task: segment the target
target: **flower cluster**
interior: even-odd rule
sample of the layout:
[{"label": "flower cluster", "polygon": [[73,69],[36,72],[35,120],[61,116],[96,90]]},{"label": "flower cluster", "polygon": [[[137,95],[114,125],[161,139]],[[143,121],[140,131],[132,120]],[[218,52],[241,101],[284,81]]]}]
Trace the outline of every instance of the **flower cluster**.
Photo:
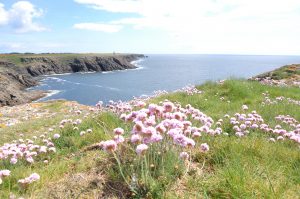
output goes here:
[{"label": "flower cluster", "polygon": [[[184,150],[195,147],[196,144],[195,139],[201,136],[201,133],[206,133],[212,135],[222,134],[222,129],[218,127],[215,129],[212,128],[214,122],[212,118],[190,105],[183,107],[179,104],[175,104],[167,100],[166,100],[161,104],[163,105],[151,104],[146,108],[142,108],[146,105],[144,102],[136,103],[140,109],[136,111],[132,111],[127,114],[123,112],[120,117],[123,120],[128,123],[132,123],[133,125],[130,136],[128,139],[131,144],[135,146],[135,150],[138,155],[143,155],[148,150],[150,146],[156,143],[166,142],[171,145],[177,146]],[[115,138],[101,143],[103,149],[110,152],[117,150],[117,146],[125,140],[123,136],[124,130],[119,127],[114,130]],[[200,146],[201,151],[205,152],[209,150],[207,143]],[[132,106],[128,109],[120,108],[119,103],[118,106],[119,110],[127,111],[132,109]],[[180,157],[187,157],[184,152],[180,154]]]},{"label": "flower cluster", "polygon": [[9,174],[12,173],[8,170],[0,170],[0,184],[2,184],[2,179],[11,175]]},{"label": "flower cluster", "polygon": [[283,96],[279,96],[274,99],[271,99],[268,92],[263,93],[262,94],[264,97],[264,102],[263,100],[262,105],[269,105],[276,104],[284,102],[291,104],[298,105],[300,105],[300,101],[298,100],[293,99],[291,98],[287,98]]},{"label": "flower cluster", "polygon": [[195,85],[188,85],[188,86],[181,88],[183,89],[178,90],[178,91],[187,93],[187,95],[202,94],[203,92],[197,89]]},{"label": "flower cluster", "polygon": [[[288,115],[279,115],[274,118],[278,121],[280,121],[286,125],[290,126],[293,130],[289,131],[285,129],[280,125],[276,125],[275,128],[271,128],[268,124],[264,123],[264,121],[261,115],[259,115],[256,111],[252,111],[252,112],[247,114],[245,113],[235,113],[235,116],[230,118],[231,117],[227,114],[223,117],[231,119],[229,119],[236,136],[241,137],[245,136],[251,132],[251,130],[253,130],[257,129],[261,131],[266,133],[270,133],[272,135],[277,136],[275,140],[275,138],[270,138],[269,141],[274,142],[277,140],[283,140],[286,138],[294,141],[300,144],[300,125],[298,121],[294,118]],[[244,111],[248,109],[245,105],[242,107]],[[216,122],[220,125],[222,125],[222,123]]]},{"label": "flower cluster", "polygon": [[[19,140],[16,140],[11,143],[6,143],[2,146],[0,148],[0,160],[10,160],[8,161],[12,164],[16,164],[19,160],[25,159],[24,160],[29,163],[34,163],[34,158],[40,155],[56,152],[56,149],[53,142],[52,143],[51,138],[46,139],[44,134],[40,136],[40,142],[43,144],[36,144],[38,138],[35,135],[34,140],[28,139],[24,140],[20,138]],[[58,134],[56,134],[55,137],[58,137]]]},{"label": "flower cluster", "polygon": [[32,173],[30,176],[23,179],[18,180],[18,182],[22,188],[25,188],[23,189],[27,188],[28,185],[34,182],[39,180],[40,178],[39,174],[35,173]]}]

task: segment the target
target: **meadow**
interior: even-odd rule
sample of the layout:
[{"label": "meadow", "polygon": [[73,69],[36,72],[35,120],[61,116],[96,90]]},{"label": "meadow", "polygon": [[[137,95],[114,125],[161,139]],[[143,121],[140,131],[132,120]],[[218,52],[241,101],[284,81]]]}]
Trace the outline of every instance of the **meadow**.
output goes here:
[{"label": "meadow", "polygon": [[47,119],[43,118],[0,129],[0,133],[5,138],[0,140],[0,198],[161,198],[300,198],[300,95],[299,88],[294,86],[285,87],[265,85],[255,81],[241,80],[227,80],[219,82],[208,82],[197,87],[190,86],[176,92],[168,93],[160,91],[152,97],[142,99],[138,98],[128,102],[111,102],[105,107],[101,102],[87,110],[78,108],[68,109],[68,114],[58,111],[63,109],[61,101],[48,102],[44,108],[58,112],[53,118]]}]

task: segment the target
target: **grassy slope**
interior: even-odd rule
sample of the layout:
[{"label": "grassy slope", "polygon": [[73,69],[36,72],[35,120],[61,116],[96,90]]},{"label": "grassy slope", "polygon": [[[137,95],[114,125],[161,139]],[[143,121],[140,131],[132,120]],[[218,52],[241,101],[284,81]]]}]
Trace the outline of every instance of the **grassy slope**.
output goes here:
[{"label": "grassy slope", "polygon": [[[171,183],[160,197],[171,198],[297,198],[300,194],[300,157],[299,146],[289,141],[271,143],[267,141],[270,135],[257,131],[247,137],[239,138],[232,136],[227,137],[223,136],[213,137],[203,136],[200,142],[206,142],[210,145],[211,149],[207,155],[198,155],[194,156],[194,162],[202,165],[205,159],[204,170],[199,174],[192,173],[183,178]],[[34,198],[57,197],[74,198],[78,197],[87,198],[94,197],[94,194],[101,194],[100,188],[105,191],[110,184],[105,183],[101,185],[95,183],[95,179],[86,174],[95,168],[97,171],[94,177],[101,174],[106,175],[110,172],[107,153],[100,151],[84,151],[85,147],[111,136],[109,132],[114,128],[119,127],[130,129],[111,113],[104,113],[87,118],[80,127],[80,131],[89,128],[93,128],[93,133],[82,137],[70,127],[63,130],[58,130],[62,136],[56,143],[57,153],[51,156],[51,160],[46,167],[41,161],[29,167],[25,162],[11,167],[0,162],[0,169],[7,168],[12,171],[12,176],[0,186],[0,198],[7,198],[10,192],[20,195]],[[156,103],[164,99],[180,102],[182,105],[191,104],[216,120],[223,117],[225,113],[232,114],[240,112],[242,104],[247,104],[250,110],[255,110],[262,115],[265,121],[273,127],[277,124],[274,117],[280,114],[289,115],[300,121],[300,106],[284,102],[272,105],[262,105],[263,98],[262,93],[268,91],[271,99],[283,95],[300,101],[300,93],[299,88],[283,88],[266,86],[255,82],[235,80],[231,80],[222,85],[208,83],[197,87],[205,93],[191,96],[181,93],[170,94],[151,100]],[[26,176],[32,172],[40,173],[41,180],[31,186],[26,192],[19,190],[17,186],[10,183]],[[77,174],[83,177],[87,183],[86,187],[82,180],[78,180],[79,187],[69,186],[74,179],[69,177]],[[47,125],[47,121],[40,120],[39,126]],[[13,133],[11,130],[0,132],[4,135]],[[32,131],[32,127],[28,127],[28,134]],[[224,101],[219,99],[224,96]],[[112,193],[114,188],[109,189]]]},{"label": "grassy slope", "polygon": [[72,60],[77,57],[87,57],[98,56],[102,57],[111,56],[116,56],[112,53],[70,53],[52,53],[48,54],[47,53],[43,54],[0,54],[0,60],[11,62],[19,66],[21,66],[22,65],[21,58],[41,57],[52,58],[59,59],[57,60],[63,61]]},{"label": "grassy slope", "polygon": [[289,65],[281,67],[273,71],[262,74],[257,76],[262,78],[269,77],[272,79],[276,80],[287,79],[295,78],[299,79],[300,73],[300,64],[291,64],[293,65]]}]

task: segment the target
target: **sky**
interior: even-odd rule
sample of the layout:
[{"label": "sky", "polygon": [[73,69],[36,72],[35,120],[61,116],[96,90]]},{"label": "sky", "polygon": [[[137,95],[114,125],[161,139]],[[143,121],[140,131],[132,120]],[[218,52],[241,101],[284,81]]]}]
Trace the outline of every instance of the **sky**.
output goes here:
[{"label": "sky", "polygon": [[38,53],[43,52],[102,53],[118,52],[127,53],[162,54],[244,54],[267,55],[300,55],[300,0],[30,0],[26,1],[12,0],[0,0],[0,53],[17,52],[31,52]]}]

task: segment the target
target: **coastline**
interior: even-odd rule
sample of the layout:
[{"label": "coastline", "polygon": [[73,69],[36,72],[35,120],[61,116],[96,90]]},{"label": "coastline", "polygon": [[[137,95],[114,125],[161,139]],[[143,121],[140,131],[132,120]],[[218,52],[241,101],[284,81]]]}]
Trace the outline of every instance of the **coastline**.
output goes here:
[{"label": "coastline", "polygon": [[[128,69],[120,70],[109,71],[99,72],[100,73],[106,74],[109,73],[120,72],[132,70],[140,70],[144,68],[139,64],[145,60],[145,58],[140,58],[136,60],[130,62],[130,64],[134,65],[137,68],[132,69]],[[31,102],[40,102],[46,100],[47,102],[47,98],[48,98],[55,95],[60,93],[64,91],[61,90],[42,90],[40,91],[44,92],[45,96]],[[44,75],[40,77],[43,77],[39,80],[39,84],[37,86],[41,85],[42,81],[46,79],[44,78],[55,76],[53,77],[58,76],[69,75],[78,73],[81,74],[87,74],[98,73],[95,71],[91,71],[93,72],[85,72],[67,73],[58,74],[48,75]],[[32,91],[34,87],[29,87],[31,88],[27,88],[26,90]],[[108,89],[115,90],[119,90],[116,88],[108,87]],[[37,91],[36,89],[35,91]]]},{"label": "coastline", "polygon": [[[130,63],[134,64],[136,65],[134,66],[138,67],[134,69],[130,69],[120,70],[122,71],[118,70],[114,71],[102,72],[103,73],[109,73],[120,72],[124,72],[128,70],[139,70],[143,68],[140,64],[144,59],[139,59]],[[178,88],[178,89],[170,91],[168,92],[171,93],[172,93],[182,90],[182,88]],[[152,92],[144,95],[147,97],[151,96],[156,92],[154,91]],[[114,90],[118,90],[115,88],[111,88],[107,87],[107,89]],[[44,97],[41,101],[46,100],[44,101],[48,100],[47,97]],[[129,101],[133,99],[134,97],[135,96],[131,96],[133,97],[128,99]],[[183,88],[187,87],[191,87],[192,88],[193,84],[192,86],[190,85],[188,85]],[[96,85],[87,85],[90,86],[98,86]],[[215,80],[218,82],[223,82],[221,81]],[[278,70],[279,69],[274,69],[274,71]],[[250,77],[248,80],[252,80]],[[54,93],[53,95],[57,94],[58,93]],[[290,66],[288,65],[286,66],[284,67],[286,67]],[[48,99],[51,100],[55,100],[53,99]],[[82,104],[86,104],[84,103],[82,102]],[[257,75],[259,76],[262,74]],[[91,105],[90,103],[87,104]],[[281,68],[283,67],[278,67]],[[66,80],[61,80],[64,81]],[[72,83],[74,83],[73,81]],[[77,84],[79,84],[78,82]]]},{"label": "coastline", "polygon": [[29,89],[40,84],[41,78],[54,75],[65,75],[75,73],[87,73],[102,72],[120,70],[133,69],[138,68],[134,64],[137,59],[144,58],[146,57],[141,54],[119,54],[106,56],[100,55],[75,54],[67,60],[60,56],[40,54],[30,55],[21,54],[19,55],[22,65],[15,63],[14,60],[10,60],[9,54],[1,57],[0,64],[0,106],[10,106],[27,103],[47,96],[47,92],[43,91],[34,91]]}]

